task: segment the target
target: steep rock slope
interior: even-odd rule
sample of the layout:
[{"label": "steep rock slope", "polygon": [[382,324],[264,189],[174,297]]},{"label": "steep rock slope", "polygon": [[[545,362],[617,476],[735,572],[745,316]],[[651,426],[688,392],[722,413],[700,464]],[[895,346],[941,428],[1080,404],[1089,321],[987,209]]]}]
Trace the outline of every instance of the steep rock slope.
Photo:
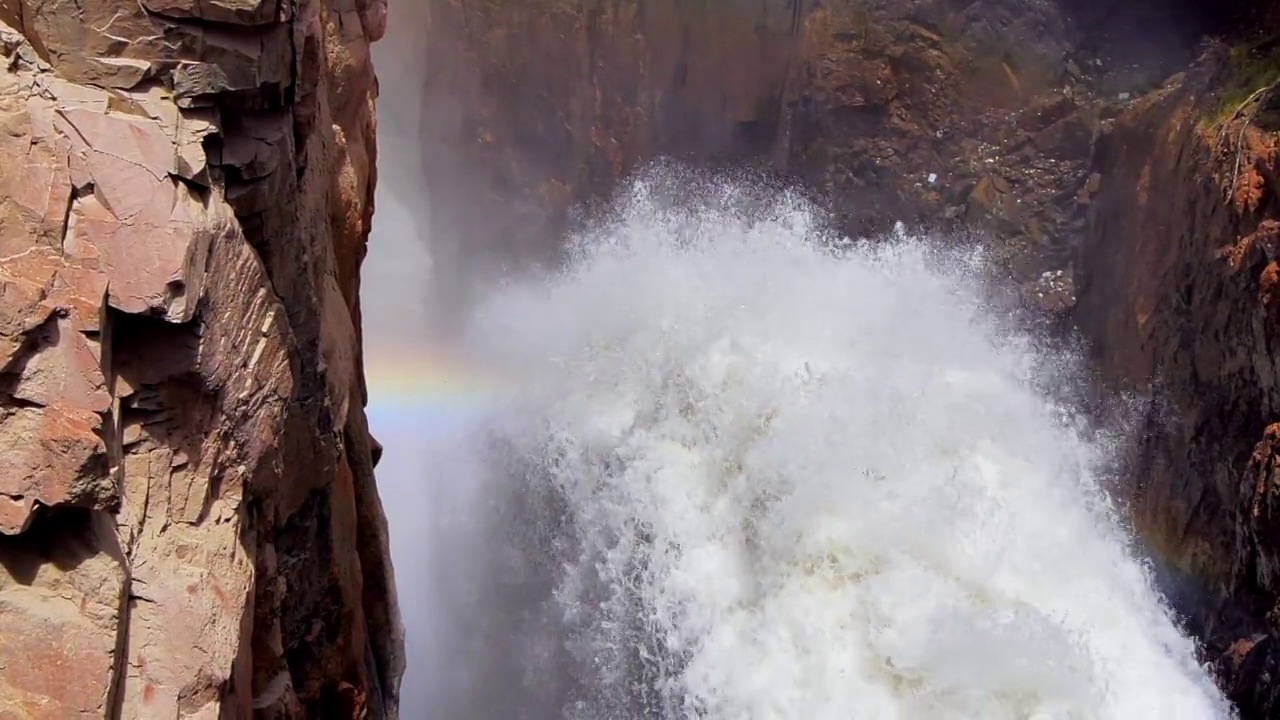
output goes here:
[{"label": "steep rock slope", "polygon": [[[970,90],[991,87],[983,96],[1013,94],[1011,78],[997,51],[974,58],[967,51],[997,34],[981,16],[973,23],[945,2],[814,3],[797,0],[638,3],[633,0],[546,0],[530,3],[432,0],[425,61],[427,107],[423,119],[435,222],[444,237],[461,235],[459,253],[535,256],[557,237],[570,207],[607,194],[621,177],[655,156],[674,156],[701,162],[746,162],[801,176],[849,210],[849,219],[869,228],[910,208],[917,217],[942,203],[927,177],[945,172],[947,162],[933,151],[956,144],[946,130],[960,115],[953,106]],[[1028,76],[1042,76],[1061,46],[1022,56]],[[1028,36],[1036,22],[1058,22],[1048,11],[1011,19]],[[1031,5],[1020,0],[982,4]]]},{"label": "steep rock slope", "polygon": [[358,272],[372,211],[376,87],[368,50],[385,28],[385,5],[378,0],[0,1],[0,422],[0,717],[304,717],[393,717],[403,654],[384,521],[373,478],[377,449],[365,426],[359,338]]},{"label": "steep rock slope", "polygon": [[[427,100],[422,122],[435,239],[459,256],[439,266],[480,268],[549,255],[573,208],[610,193],[620,178],[656,156],[672,156],[700,164],[750,165],[808,188],[833,211],[833,219],[849,233],[877,233],[896,221],[987,235],[1001,264],[1035,300],[1058,311],[1071,303],[1070,270],[1074,240],[1083,232],[1092,182],[1087,171],[1099,122],[1187,61],[1189,0],[1144,0],[1123,6],[1088,0],[834,0],[721,0],[709,4],[618,0],[541,0],[532,3],[431,0],[421,60]],[[1123,55],[1133,33],[1145,40],[1136,60]],[[1104,29],[1127,27],[1132,33],[1101,41]],[[446,288],[459,275],[437,279]]]},{"label": "steep rock slope", "polygon": [[1132,470],[1134,520],[1140,536],[1176,578],[1174,599],[1220,658],[1223,680],[1246,717],[1274,717],[1280,710],[1280,643],[1280,463],[1280,205],[1280,67],[1280,56],[1265,38],[1213,49],[1201,62],[1109,123],[1100,143],[1095,169],[1101,179],[1086,240],[1079,250],[1077,323],[1088,338],[1105,381],[1155,398]]}]

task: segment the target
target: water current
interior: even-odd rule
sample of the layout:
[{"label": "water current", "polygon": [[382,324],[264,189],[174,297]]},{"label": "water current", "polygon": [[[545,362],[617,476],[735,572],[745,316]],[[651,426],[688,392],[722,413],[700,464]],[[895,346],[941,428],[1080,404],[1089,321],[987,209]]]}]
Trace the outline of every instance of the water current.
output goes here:
[{"label": "water current", "polygon": [[502,381],[493,406],[456,441],[456,453],[467,457],[469,486],[432,520],[453,535],[441,542],[440,579],[453,599],[440,605],[434,705],[441,718],[704,718],[710,720],[1208,719],[1229,716],[1226,706],[1163,603],[1103,487],[1116,436],[1091,429],[1054,388],[1071,383],[1072,366],[991,307],[981,259],[903,233],[871,243],[835,241],[806,202],[786,194],[753,194],[726,180],[675,191],[652,174],[636,181],[595,229],[578,237],[562,272],[512,280],[487,295],[464,343],[474,363]]}]

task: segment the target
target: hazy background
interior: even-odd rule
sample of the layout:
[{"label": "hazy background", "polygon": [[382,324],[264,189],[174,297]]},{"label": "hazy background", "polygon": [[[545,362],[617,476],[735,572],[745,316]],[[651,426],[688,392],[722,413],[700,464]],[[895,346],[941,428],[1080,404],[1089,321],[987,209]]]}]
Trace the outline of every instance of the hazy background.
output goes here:
[{"label": "hazy background", "polygon": [[408,670],[403,683],[402,715],[429,720],[424,668],[431,658],[432,634],[427,622],[434,600],[425,580],[431,573],[432,540],[424,529],[432,502],[432,479],[443,472],[443,441],[452,417],[434,409],[402,382],[386,379],[403,376],[402,368],[429,363],[427,302],[431,262],[426,227],[426,193],[417,141],[421,102],[419,64],[414,62],[414,35],[421,32],[422,8],[412,2],[391,2],[388,35],[373,48],[381,89],[378,105],[378,181],[373,229],[361,278],[365,351],[371,398],[368,410],[372,431],[385,448],[376,474],[389,521],[392,549],[407,637]]}]

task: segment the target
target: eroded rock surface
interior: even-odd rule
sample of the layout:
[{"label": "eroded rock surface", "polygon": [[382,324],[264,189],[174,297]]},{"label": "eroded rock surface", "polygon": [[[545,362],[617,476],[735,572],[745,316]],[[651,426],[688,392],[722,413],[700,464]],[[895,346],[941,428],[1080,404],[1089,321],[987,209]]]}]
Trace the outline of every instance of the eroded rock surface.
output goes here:
[{"label": "eroded rock surface", "polygon": [[1274,717],[1280,708],[1276,670],[1280,665],[1280,534],[1276,454],[1280,446],[1280,218],[1280,93],[1273,83],[1239,87],[1238,48],[1219,47],[1157,91],[1141,99],[1105,126],[1094,168],[1101,179],[1086,240],[1080,250],[1078,320],[1107,383],[1154,397],[1132,472],[1134,521],[1141,538],[1174,578],[1174,599],[1217,659],[1223,682],[1245,717]]},{"label": "eroded rock surface", "polygon": [[26,718],[109,717],[395,717],[402,642],[364,406],[359,340],[358,272],[372,213],[376,85],[368,48],[385,30],[385,5],[377,0],[173,0],[58,2],[0,1],[0,541],[0,716]]},{"label": "eroded rock surface", "polygon": [[[481,269],[513,258],[549,254],[575,207],[609,194],[625,176],[655,157],[672,156],[700,165],[751,165],[811,191],[850,235],[875,234],[901,222],[961,235],[982,234],[1001,267],[1022,285],[1028,298],[1057,313],[1070,309],[1075,242],[1084,233],[1093,180],[1088,172],[1099,124],[1189,61],[1196,22],[1188,19],[1190,0],[1141,0],[1123,5],[1085,0],[875,0],[871,2],[791,0],[698,3],[571,0],[527,3],[430,0],[428,39],[419,51],[428,101],[422,117],[435,238],[456,238],[456,261]],[[1124,54],[1136,36],[1144,41],[1135,59]]]}]

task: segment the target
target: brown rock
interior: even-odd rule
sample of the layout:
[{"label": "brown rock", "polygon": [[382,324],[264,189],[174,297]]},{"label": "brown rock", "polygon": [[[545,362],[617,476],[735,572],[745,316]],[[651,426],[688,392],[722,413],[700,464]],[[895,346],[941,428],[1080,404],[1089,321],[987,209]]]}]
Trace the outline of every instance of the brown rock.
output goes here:
[{"label": "brown rock", "polygon": [[1021,129],[1033,132],[1047,128],[1070,116],[1080,108],[1074,98],[1069,95],[1061,93],[1055,93],[1034,103],[1021,114],[1018,124]]},{"label": "brown rock", "polygon": [[1108,384],[1154,396],[1132,472],[1135,527],[1155,556],[1181,580],[1177,609],[1207,631],[1208,652],[1221,656],[1222,683],[1245,717],[1272,717],[1280,708],[1275,608],[1280,604],[1280,499],[1275,454],[1280,442],[1280,305],[1275,302],[1277,248],[1280,224],[1275,203],[1242,202],[1239,188],[1246,184],[1266,197],[1276,197],[1277,136],[1250,125],[1246,116],[1215,123],[1211,89],[1220,86],[1221,59],[1211,52],[1198,67],[1146,97],[1135,100],[1100,141],[1092,188],[1091,225],[1079,255],[1076,319]]},{"label": "brown rock", "polygon": [[374,172],[373,76],[367,44],[385,30],[385,3],[342,0],[176,0],[0,1],[0,167],[18,171],[0,173],[0,616],[0,717],[328,717],[335,698],[368,717],[396,717],[402,641],[381,507],[372,481],[373,452],[364,419],[358,331],[358,267],[369,228]]},{"label": "brown rock", "polygon": [[1034,144],[1046,158],[1064,159],[1087,153],[1093,141],[1097,128],[1090,109],[1081,109],[1055,122],[1032,136]]},{"label": "brown rock", "polygon": [[[1046,209],[1066,187],[1079,187],[1090,146],[1073,147],[1075,125],[1062,125],[1042,137],[1052,159],[1028,139],[1084,106],[1065,87],[1065,30],[1063,4],[1006,0],[965,5],[930,2],[793,2],[787,0],[741,3],[618,2],[603,8],[574,0],[554,6],[428,0],[425,42],[402,51],[431,71],[421,124],[432,128],[423,149],[432,205],[433,238],[455,240],[450,276],[436,278],[444,295],[465,294],[455,275],[481,275],[490,263],[469,260],[497,253],[510,262],[552,253],[573,205],[612,192],[620,180],[658,156],[674,156],[696,165],[749,164],[777,172],[828,200],[833,220],[849,235],[881,234],[898,222],[947,226],[967,224],[1005,236],[1020,236],[1030,215],[1056,217]],[[945,223],[948,206],[963,205],[966,197],[946,197],[935,178],[957,187],[991,172],[1016,183],[1019,197],[966,215],[966,222]],[[1038,167],[1020,155],[1008,132],[1020,125]],[[1064,267],[1069,248],[1053,247],[1053,267]],[[1074,238],[1075,232],[1055,225],[1045,235]]]},{"label": "brown rock", "polygon": [[121,563],[114,533],[105,517],[78,513],[61,518],[55,533],[49,524],[17,537],[0,536],[0,657],[6,661],[0,673],[0,716],[60,720],[71,717],[109,717],[116,666],[116,651],[122,629],[127,572]]},{"label": "brown rock", "polygon": [[170,18],[186,18],[247,25],[263,25],[278,20],[277,4],[268,0],[144,0],[141,4],[150,12]]},{"label": "brown rock", "polygon": [[1017,198],[1008,182],[998,175],[986,175],[980,179],[968,196],[968,217],[970,222],[976,223],[986,216],[999,220],[1006,227],[1018,227],[1021,217]]},{"label": "brown rock", "polygon": [[108,473],[104,446],[99,436],[102,418],[95,412],[68,408],[0,407],[0,533],[18,533],[27,528],[37,504],[48,507],[64,505],[110,510],[118,500],[117,491]]}]

